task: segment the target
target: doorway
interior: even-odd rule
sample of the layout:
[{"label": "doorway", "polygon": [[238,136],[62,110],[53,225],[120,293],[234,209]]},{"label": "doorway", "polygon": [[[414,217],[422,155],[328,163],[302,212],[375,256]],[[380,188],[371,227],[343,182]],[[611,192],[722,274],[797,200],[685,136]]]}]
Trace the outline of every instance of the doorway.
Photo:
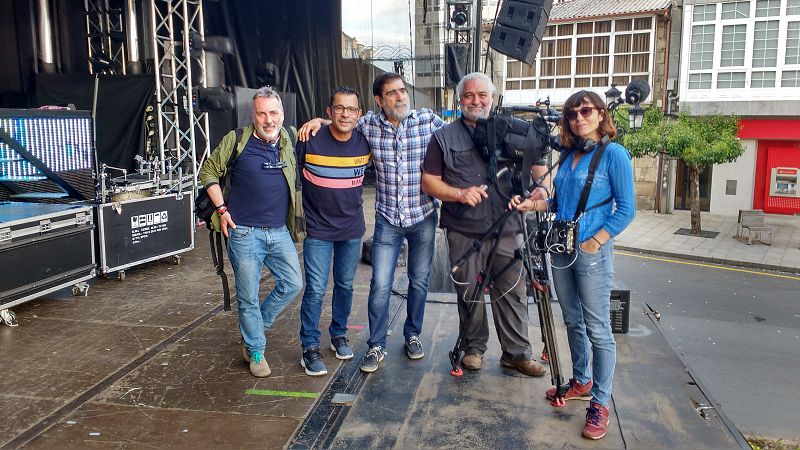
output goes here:
[{"label": "doorway", "polygon": [[[688,180],[689,178],[688,171],[688,167],[682,160],[678,160],[676,170],[676,187],[674,208],[682,210],[690,209],[690,204]],[[709,166],[699,174],[699,187],[700,211],[710,211],[710,189],[712,170],[712,166]]]}]

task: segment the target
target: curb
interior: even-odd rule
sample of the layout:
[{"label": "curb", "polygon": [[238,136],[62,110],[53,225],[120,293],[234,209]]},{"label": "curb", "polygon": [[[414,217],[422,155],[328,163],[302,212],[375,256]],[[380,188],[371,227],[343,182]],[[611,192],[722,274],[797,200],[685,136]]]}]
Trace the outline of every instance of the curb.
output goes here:
[{"label": "curb", "polygon": [[750,268],[780,272],[795,274],[800,274],[800,268],[737,260],[729,260],[722,258],[718,258],[688,254],[646,249],[616,244],[615,242],[614,249],[632,252],[636,252],[650,255],[670,257],[687,260],[711,263],[715,264]]}]

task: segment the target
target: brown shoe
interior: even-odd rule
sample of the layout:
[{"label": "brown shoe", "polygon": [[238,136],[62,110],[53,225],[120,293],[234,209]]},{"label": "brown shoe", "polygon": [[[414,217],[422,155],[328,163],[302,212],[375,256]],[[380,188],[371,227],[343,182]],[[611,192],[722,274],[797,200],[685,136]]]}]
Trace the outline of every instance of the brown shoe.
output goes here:
[{"label": "brown shoe", "polygon": [[481,368],[482,364],[483,355],[475,354],[466,354],[462,360],[462,364],[463,368],[470,370],[478,370]]},{"label": "brown shoe", "polygon": [[527,360],[508,360],[501,356],[501,365],[505,367],[514,368],[527,375],[534,377],[543,377],[546,373],[546,369],[540,364],[531,359]]}]

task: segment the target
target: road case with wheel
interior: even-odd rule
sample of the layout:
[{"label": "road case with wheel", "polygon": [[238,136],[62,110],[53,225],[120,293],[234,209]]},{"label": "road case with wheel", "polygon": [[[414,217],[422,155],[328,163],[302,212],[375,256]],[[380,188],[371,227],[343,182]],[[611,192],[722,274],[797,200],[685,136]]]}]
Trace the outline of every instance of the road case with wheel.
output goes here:
[{"label": "road case with wheel", "polygon": [[0,309],[5,309],[56,290],[88,280],[95,275],[95,257],[92,207],[56,204],[20,203],[0,203]]},{"label": "road case with wheel", "polygon": [[175,256],[193,249],[194,243],[194,221],[192,196],[189,191],[149,197],[106,203],[98,205],[97,212],[100,271],[106,273],[120,271],[133,266],[165,257]]}]

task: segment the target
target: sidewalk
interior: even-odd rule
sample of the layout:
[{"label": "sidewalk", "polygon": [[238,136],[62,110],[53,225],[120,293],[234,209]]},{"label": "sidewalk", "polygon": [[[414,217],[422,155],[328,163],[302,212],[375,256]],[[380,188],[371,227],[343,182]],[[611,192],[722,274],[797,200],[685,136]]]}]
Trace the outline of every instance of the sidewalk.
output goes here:
[{"label": "sidewalk", "polygon": [[737,215],[716,215],[703,212],[701,216],[701,226],[704,231],[720,232],[714,239],[674,234],[680,228],[690,228],[690,211],[676,211],[672,214],[659,214],[648,211],[638,211],[634,221],[625,231],[615,238],[615,249],[641,252],[692,260],[794,273],[800,273],[800,216],[767,215],[766,224],[773,226],[771,246],[755,241],[751,246],[736,239]]}]

